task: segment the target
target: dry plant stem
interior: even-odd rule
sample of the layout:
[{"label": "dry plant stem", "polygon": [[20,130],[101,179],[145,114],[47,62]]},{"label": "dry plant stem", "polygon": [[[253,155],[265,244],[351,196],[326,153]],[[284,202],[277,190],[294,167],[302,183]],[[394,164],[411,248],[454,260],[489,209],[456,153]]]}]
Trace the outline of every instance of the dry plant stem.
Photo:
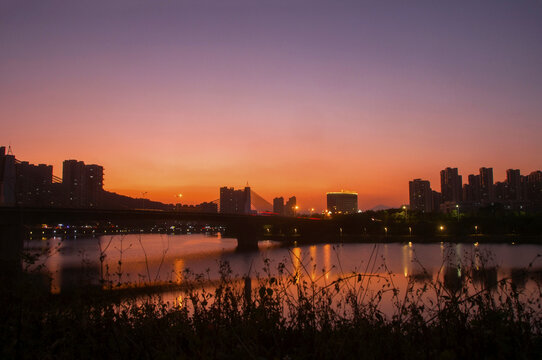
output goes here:
[{"label": "dry plant stem", "polygon": [[144,253],[145,263],[147,274],[147,278],[149,282],[151,281],[151,277],[149,267],[147,254],[141,240],[141,235],[140,236],[139,234],[138,241],[143,252]]}]

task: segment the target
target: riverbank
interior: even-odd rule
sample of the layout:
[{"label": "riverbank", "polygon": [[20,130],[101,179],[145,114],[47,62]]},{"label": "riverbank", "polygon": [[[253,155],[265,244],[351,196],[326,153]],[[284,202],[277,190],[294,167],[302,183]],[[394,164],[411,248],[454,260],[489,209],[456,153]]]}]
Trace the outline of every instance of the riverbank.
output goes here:
[{"label": "riverbank", "polygon": [[[516,358],[537,359],[542,351],[542,334],[541,297],[525,297],[525,289],[517,286],[512,279],[504,279],[481,286],[471,277],[456,288],[444,279],[421,278],[425,285],[418,288],[420,277],[410,277],[406,291],[401,291],[391,282],[385,282],[379,291],[366,293],[371,276],[355,272],[323,286],[312,280],[309,271],[290,272],[285,268],[279,268],[282,276],[263,275],[247,291],[232,274],[228,264],[223,263],[220,269],[221,279],[210,287],[204,278],[193,277],[184,290],[184,295],[173,302],[167,302],[157,295],[142,296],[140,292],[121,291],[123,298],[119,299],[118,293],[84,286],[65,294],[52,294],[42,287],[35,286],[36,276],[23,274],[15,287],[2,290],[0,333],[2,340],[1,358],[196,358],[200,359],[235,358],[319,359],[338,358],[471,359],[502,358]],[[391,296],[395,308],[390,316],[381,311],[382,296]],[[425,301],[427,296],[435,301]]]}]

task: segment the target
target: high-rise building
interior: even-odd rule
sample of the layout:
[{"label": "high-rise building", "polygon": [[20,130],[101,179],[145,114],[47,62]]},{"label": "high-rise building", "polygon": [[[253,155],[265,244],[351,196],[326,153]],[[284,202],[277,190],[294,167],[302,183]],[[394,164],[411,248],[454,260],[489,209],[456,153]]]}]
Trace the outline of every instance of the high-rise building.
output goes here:
[{"label": "high-rise building", "polygon": [[494,191],[493,172],[493,168],[489,168],[481,167],[480,170],[480,198],[482,204],[488,204],[494,201]]},{"label": "high-rise building", "polygon": [[442,202],[452,202],[457,203],[461,202],[463,197],[462,184],[462,177],[458,173],[458,169],[448,167],[440,172],[441,178],[441,184]]},{"label": "high-rise building", "polygon": [[294,216],[296,213],[298,208],[297,205],[297,201],[295,196],[291,196],[285,204],[284,209],[284,214],[288,216]]},{"label": "high-rise building", "polygon": [[6,149],[2,146],[0,149],[0,205],[15,205],[16,200],[15,196],[16,190],[15,191],[16,183],[15,158],[13,155],[6,154]]},{"label": "high-rise building", "polygon": [[[440,206],[440,211],[449,212],[458,208],[465,212],[475,211],[481,207],[499,203],[507,210],[522,211],[542,211],[542,171],[533,171],[527,176],[522,176],[519,169],[507,169],[506,178],[503,182],[494,182],[492,168],[480,167],[480,175],[468,175],[468,183],[462,187],[462,203],[458,203],[458,189],[461,183],[462,179],[458,172],[457,168],[446,168],[440,172],[442,193],[432,191],[432,210],[437,210]],[[428,185],[418,178],[409,183],[410,206],[413,210],[423,208],[427,209],[427,195],[422,195],[426,193]]]},{"label": "high-rise building", "polygon": [[530,204],[530,209],[538,211],[542,210],[542,171],[534,171],[530,173],[527,177],[527,194],[528,200]]},{"label": "high-rise building", "polygon": [[506,199],[508,191],[508,184],[505,182],[495,182],[493,186],[493,200],[498,203],[502,204],[506,204],[508,203]]},{"label": "high-rise building", "polygon": [[356,192],[344,191],[338,192],[327,192],[327,210],[333,213],[342,213],[347,214],[356,213],[358,210],[358,195]]},{"label": "high-rise building", "polygon": [[62,182],[67,199],[66,200],[66,205],[73,207],[82,207],[84,203],[83,197],[84,198],[83,190],[86,184],[84,184],[85,180],[84,173],[85,173],[84,169],[85,165],[83,161],[71,160],[65,160],[63,163],[63,169]]},{"label": "high-rise building", "polygon": [[220,213],[241,214],[249,214],[251,211],[251,192],[250,187],[246,187],[242,190],[235,190],[232,186],[231,188],[225,187],[220,187]]},{"label": "high-rise building", "polygon": [[468,175],[468,184],[465,184],[463,188],[463,201],[467,203],[471,206],[476,207],[480,205],[480,175]]},{"label": "high-rise building", "polygon": [[505,196],[507,201],[519,201],[523,200],[522,195],[522,179],[519,169],[508,169],[506,172],[507,195]]},{"label": "high-rise building", "polygon": [[441,193],[436,191],[432,191],[432,211],[434,211],[435,212],[440,210],[440,207],[443,201],[442,200],[442,195]]},{"label": "high-rise building", "polygon": [[273,199],[273,212],[279,215],[284,215],[284,198],[282,197],[278,197]]},{"label": "high-rise building", "polygon": [[29,162],[23,161],[15,164],[16,178],[16,204],[22,206],[50,206],[53,199],[52,196],[52,189],[53,169],[52,165],[41,164],[37,165],[30,164]]},{"label": "high-rise building", "polygon": [[86,201],[89,207],[96,207],[101,205],[103,192],[103,178],[104,172],[102,166],[91,164],[93,165],[86,165],[85,167],[86,187]]},{"label": "high-rise building", "polygon": [[67,200],[66,202],[68,206],[77,207],[100,207],[103,194],[103,167],[98,165],[85,165],[84,161],[70,160],[63,161],[63,174],[62,183],[66,192]]},{"label": "high-rise building", "polygon": [[430,186],[430,182],[426,180],[419,179],[415,179],[409,182],[409,188],[410,208],[412,211],[433,212],[433,201],[432,190]]}]

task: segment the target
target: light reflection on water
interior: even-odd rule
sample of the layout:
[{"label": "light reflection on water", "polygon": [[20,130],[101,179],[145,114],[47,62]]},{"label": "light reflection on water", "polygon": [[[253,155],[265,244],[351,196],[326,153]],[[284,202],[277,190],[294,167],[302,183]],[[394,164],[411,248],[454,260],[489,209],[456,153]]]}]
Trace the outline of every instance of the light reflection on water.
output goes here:
[{"label": "light reflection on water", "polygon": [[[461,286],[468,270],[474,281],[481,283],[491,283],[510,276],[516,277],[516,285],[524,288],[532,282],[532,277],[525,276],[525,270],[536,255],[542,253],[542,245],[479,244],[468,244],[438,243],[434,244],[390,243],[356,243],[307,245],[288,248],[276,242],[260,241],[258,251],[240,252],[236,250],[237,240],[216,235],[194,234],[190,235],[137,234],[90,238],[35,240],[26,243],[27,250],[49,249],[49,254],[41,259],[52,278],[52,291],[56,292],[86,283],[98,284],[100,277],[114,284],[182,283],[188,269],[193,274],[205,274],[211,280],[219,279],[219,262],[228,262],[234,275],[243,276],[247,274],[254,278],[263,275],[265,259],[269,259],[272,273],[276,274],[278,263],[284,263],[288,272],[302,274],[323,284],[328,284],[353,272],[376,275],[365,283],[371,292],[378,291],[384,284],[380,277],[390,277],[395,287],[404,288],[408,285],[408,278],[420,283],[442,278],[451,288]],[[528,272],[539,277],[542,272],[542,262],[540,258]]]}]

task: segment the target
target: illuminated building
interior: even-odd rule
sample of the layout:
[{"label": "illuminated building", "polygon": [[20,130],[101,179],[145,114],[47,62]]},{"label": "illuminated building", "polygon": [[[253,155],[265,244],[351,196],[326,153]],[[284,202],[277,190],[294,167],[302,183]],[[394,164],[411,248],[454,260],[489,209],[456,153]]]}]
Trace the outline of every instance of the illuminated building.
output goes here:
[{"label": "illuminated building", "polygon": [[327,192],[327,210],[333,213],[342,213],[346,214],[351,213],[357,213],[358,209],[358,195],[356,192],[343,191],[339,192]]}]

